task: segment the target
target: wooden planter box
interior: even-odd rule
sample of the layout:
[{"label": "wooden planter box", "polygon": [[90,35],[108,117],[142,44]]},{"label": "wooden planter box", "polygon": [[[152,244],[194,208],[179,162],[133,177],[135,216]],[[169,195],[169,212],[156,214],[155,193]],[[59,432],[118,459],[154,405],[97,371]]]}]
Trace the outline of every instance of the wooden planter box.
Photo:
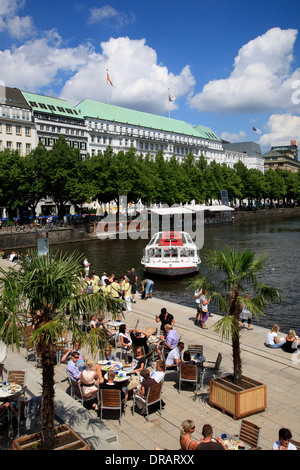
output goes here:
[{"label": "wooden planter box", "polygon": [[[67,425],[63,424],[55,428],[57,444],[53,450],[90,450],[90,446],[82,439],[71,429]],[[21,437],[13,441],[13,450],[31,450],[38,449],[39,444],[41,441],[41,433],[37,433],[22,437]]]},{"label": "wooden planter box", "polygon": [[250,378],[243,376],[240,384],[235,384],[231,375],[217,378],[210,381],[210,393],[209,397],[210,405],[221,409],[224,414],[226,412],[232,415],[234,419],[240,419],[258,412],[265,410],[267,403],[267,389],[265,385]]}]

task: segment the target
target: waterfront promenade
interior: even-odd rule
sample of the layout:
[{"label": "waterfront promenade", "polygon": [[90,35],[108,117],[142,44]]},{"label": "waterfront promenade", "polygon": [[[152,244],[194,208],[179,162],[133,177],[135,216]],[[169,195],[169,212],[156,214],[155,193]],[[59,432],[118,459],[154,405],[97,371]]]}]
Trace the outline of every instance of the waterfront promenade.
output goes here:
[{"label": "waterfront promenade", "polygon": [[[215,434],[225,432],[237,435],[239,428],[239,421],[209,405],[209,381],[207,376],[204,380],[204,386],[197,394],[196,399],[192,388],[184,388],[178,394],[176,373],[168,373],[163,386],[163,398],[165,405],[161,415],[157,412],[151,413],[148,421],[136,413],[133,417],[131,412],[132,400],[128,402],[126,413],[120,425],[117,418],[106,419],[101,423],[95,412],[86,410],[70,396],[65,364],[56,365],[55,373],[56,385],[56,413],[59,418],[64,420],[74,428],[83,438],[87,438],[95,449],[116,451],[153,450],[157,446],[171,450],[177,450],[179,446],[180,423],[186,419],[193,419],[196,425],[195,439],[200,439],[202,426],[207,423],[212,424]],[[264,346],[267,330],[254,325],[253,331],[241,330],[241,345],[244,375],[255,379],[267,385],[267,409],[248,418],[262,428],[260,444],[263,450],[271,450],[273,441],[277,440],[279,428],[284,427],[290,428],[295,440],[300,440],[300,396],[299,392],[300,378],[300,353],[297,361],[293,364],[291,355],[280,350],[271,350]],[[174,316],[176,321],[175,328],[185,345],[192,344],[203,344],[205,358],[214,362],[219,351],[222,355],[221,374],[232,372],[231,344],[222,341],[212,328],[219,316],[215,315],[207,320],[208,330],[203,330],[194,325],[195,309],[157,299],[154,291],[154,298],[145,301],[136,296],[138,302],[132,305],[132,311],[125,314],[125,321],[128,328],[135,326],[137,320],[141,329],[148,327],[160,327],[155,322],[155,314],[159,314],[162,307],[166,307]],[[9,352],[6,363],[6,369],[27,369],[27,387],[30,394],[38,396],[41,392],[41,367],[36,367],[33,361],[25,362],[25,352],[22,348],[19,352]],[[285,336],[286,332],[281,332],[280,336]]]}]

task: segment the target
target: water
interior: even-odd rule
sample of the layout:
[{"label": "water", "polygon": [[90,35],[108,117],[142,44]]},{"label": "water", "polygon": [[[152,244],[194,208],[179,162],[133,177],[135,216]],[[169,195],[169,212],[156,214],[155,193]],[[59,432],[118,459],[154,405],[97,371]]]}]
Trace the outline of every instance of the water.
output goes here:
[{"label": "water", "polygon": [[[206,249],[218,249],[229,245],[241,249],[247,248],[255,252],[267,252],[269,256],[268,266],[260,273],[260,279],[267,285],[281,289],[282,293],[282,301],[280,305],[275,304],[269,305],[265,311],[266,316],[258,319],[253,319],[253,323],[266,328],[271,328],[275,323],[279,324],[282,332],[286,332],[292,327],[300,336],[300,216],[295,217],[269,218],[260,221],[256,220],[247,221],[234,224],[212,226],[205,228],[204,241],[204,246],[200,253]],[[76,250],[89,258],[93,269],[100,276],[104,270],[108,275],[113,273],[119,276],[134,267],[140,281],[143,275],[140,262],[147,240],[128,240],[98,240],[50,247],[53,251],[72,252]],[[175,302],[184,306],[195,307],[193,293],[187,291],[182,280],[170,280],[154,279],[154,296],[168,301]],[[200,270],[202,274],[207,274],[208,270],[203,261]],[[212,305],[211,312],[216,311]]]}]

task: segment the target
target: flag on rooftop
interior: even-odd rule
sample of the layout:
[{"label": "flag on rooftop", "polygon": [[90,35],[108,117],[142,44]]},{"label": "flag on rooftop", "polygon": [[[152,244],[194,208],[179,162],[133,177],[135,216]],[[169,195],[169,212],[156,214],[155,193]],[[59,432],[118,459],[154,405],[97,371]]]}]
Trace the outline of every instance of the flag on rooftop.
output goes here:
[{"label": "flag on rooftop", "polygon": [[261,131],[258,129],[254,127],[252,127],[253,132],[255,132],[259,134],[261,134]]},{"label": "flag on rooftop", "polygon": [[109,82],[112,87],[113,85],[113,84],[107,71],[107,82]]},{"label": "flag on rooftop", "polygon": [[171,93],[169,93],[169,101],[172,102],[176,100],[176,97]]}]

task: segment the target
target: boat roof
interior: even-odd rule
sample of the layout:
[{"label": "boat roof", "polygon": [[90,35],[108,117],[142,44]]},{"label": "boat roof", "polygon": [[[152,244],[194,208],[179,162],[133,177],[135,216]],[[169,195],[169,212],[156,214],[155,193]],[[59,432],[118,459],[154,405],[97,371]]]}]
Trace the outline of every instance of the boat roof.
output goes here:
[{"label": "boat roof", "polygon": [[159,244],[159,246],[169,246],[171,242],[172,247],[173,246],[183,246],[182,234],[178,231],[169,231],[167,232],[163,232]]}]

